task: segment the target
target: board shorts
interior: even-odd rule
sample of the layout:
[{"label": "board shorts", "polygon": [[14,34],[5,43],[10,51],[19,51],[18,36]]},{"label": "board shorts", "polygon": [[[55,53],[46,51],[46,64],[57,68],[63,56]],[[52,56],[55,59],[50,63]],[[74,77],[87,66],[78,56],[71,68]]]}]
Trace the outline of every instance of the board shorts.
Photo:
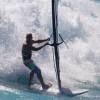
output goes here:
[{"label": "board shorts", "polygon": [[27,59],[29,60],[24,60],[24,62],[25,66],[29,68],[30,70],[36,72],[34,73],[40,74],[41,72],[41,71],[38,67],[37,65],[36,67],[36,65],[32,59]]}]

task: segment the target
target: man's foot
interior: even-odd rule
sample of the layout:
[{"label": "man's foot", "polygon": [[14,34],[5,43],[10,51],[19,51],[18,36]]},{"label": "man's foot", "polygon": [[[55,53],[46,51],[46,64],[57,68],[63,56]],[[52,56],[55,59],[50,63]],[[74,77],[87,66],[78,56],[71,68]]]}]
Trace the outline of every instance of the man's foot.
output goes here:
[{"label": "man's foot", "polygon": [[41,87],[45,90],[49,89],[52,85],[53,84],[46,84]]},{"label": "man's foot", "polygon": [[44,85],[42,88],[45,90],[49,88],[51,86],[47,85]]}]

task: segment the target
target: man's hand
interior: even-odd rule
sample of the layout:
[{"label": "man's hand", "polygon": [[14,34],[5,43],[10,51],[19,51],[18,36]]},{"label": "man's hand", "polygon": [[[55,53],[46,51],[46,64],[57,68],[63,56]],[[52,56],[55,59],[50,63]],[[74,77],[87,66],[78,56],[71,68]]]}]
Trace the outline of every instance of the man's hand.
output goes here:
[{"label": "man's hand", "polygon": [[47,38],[47,41],[50,41],[50,38]]}]

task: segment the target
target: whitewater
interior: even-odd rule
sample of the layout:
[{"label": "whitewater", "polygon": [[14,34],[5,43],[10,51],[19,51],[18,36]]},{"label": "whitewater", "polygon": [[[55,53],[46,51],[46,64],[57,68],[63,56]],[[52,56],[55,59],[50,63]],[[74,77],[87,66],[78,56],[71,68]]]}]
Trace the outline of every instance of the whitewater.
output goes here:
[{"label": "whitewater", "polygon": [[[38,39],[44,39],[50,37],[52,33],[52,25],[51,0],[0,0],[0,100],[39,100],[41,97],[41,100],[100,100],[100,43],[99,45],[100,39],[100,0],[59,0],[58,13],[58,31],[66,42],[66,46],[64,43],[59,46],[60,61],[61,77],[62,84],[64,87],[73,88],[89,89],[89,92],[83,95],[71,98],[63,96],[58,96],[41,94],[37,93],[28,92],[18,88],[19,87],[27,83],[28,77],[30,71],[23,65],[21,53],[22,45],[25,41],[25,37],[28,32],[32,32],[33,36],[33,39],[37,40]],[[41,70],[45,81],[51,81],[56,87],[57,85],[56,76],[54,67],[52,47],[47,46],[38,52],[34,52],[32,57]],[[17,87],[13,87],[12,85],[17,85]],[[37,81],[36,76],[34,81]],[[61,41],[60,37],[58,41]],[[52,43],[52,38],[51,41]],[[39,45],[34,45],[37,46]]]}]

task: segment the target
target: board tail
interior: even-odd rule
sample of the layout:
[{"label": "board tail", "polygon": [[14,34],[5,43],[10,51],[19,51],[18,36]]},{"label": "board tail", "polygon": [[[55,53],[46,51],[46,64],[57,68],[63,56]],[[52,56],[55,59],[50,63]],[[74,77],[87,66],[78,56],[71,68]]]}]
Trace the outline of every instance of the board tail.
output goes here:
[{"label": "board tail", "polygon": [[62,88],[61,90],[61,94],[72,97],[83,94],[88,92],[88,89],[82,89],[72,90],[68,88]]}]

